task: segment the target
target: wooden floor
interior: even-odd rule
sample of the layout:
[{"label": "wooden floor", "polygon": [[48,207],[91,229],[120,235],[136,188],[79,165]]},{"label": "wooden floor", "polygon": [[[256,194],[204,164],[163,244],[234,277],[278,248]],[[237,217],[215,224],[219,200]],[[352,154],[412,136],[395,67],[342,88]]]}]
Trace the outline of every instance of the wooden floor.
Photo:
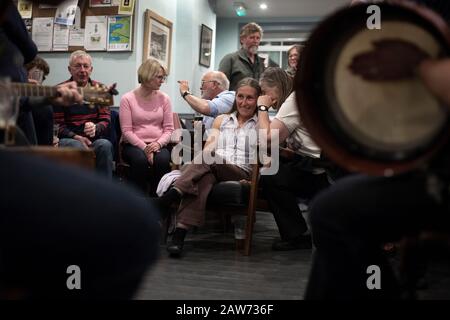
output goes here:
[{"label": "wooden floor", "polygon": [[[279,236],[274,220],[270,213],[258,212],[255,229],[252,255],[248,257],[235,253],[233,234],[220,231],[217,223],[209,224],[202,230],[189,234],[185,244],[185,254],[179,259],[169,258],[164,246],[161,246],[160,259],[149,272],[135,298],[139,300],[258,300],[302,300],[309,273],[311,261],[311,250],[300,250],[285,252],[276,252],[271,250],[272,241]],[[450,299],[450,261],[432,261],[429,265],[426,277],[427,289],[417,291],[418,298],[423,300],[434,299]]]},{"label": "wooden floor", "polygon": [[271,213],[258,212],[254,235],[252,256],[246,257],[235,252],[233,234],[215,230],[208,226],[194,234],[189,234],[185,244],[185,252],[182,258],[176,259],[168,257],[165,246],[161,246],[161,256],[159,261],[147,275],[141,289],[137,294],[136,299],[170,299],[181,300],[190,299],[199,300],[204,299],[217,300],[221,299],[280,300],[302,299],[311,262],[311,250],[299,250],[287,252],[275,252],[271,250],[271,243],[279,235]]}]

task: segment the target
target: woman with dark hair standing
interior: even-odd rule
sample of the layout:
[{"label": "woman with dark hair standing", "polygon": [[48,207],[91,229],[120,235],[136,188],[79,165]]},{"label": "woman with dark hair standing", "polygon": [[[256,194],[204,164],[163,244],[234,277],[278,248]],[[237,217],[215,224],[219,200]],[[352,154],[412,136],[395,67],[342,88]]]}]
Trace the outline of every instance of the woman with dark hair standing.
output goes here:
[{"label": "woman with dark hair standing", "polygon": [[303,50],[304,46],[299,44],[296,44],[291,47],[287,52],[288,63],[288,67],[285,71],[289,76],[294,77],[298,69],[298,64],[302,50]]}]

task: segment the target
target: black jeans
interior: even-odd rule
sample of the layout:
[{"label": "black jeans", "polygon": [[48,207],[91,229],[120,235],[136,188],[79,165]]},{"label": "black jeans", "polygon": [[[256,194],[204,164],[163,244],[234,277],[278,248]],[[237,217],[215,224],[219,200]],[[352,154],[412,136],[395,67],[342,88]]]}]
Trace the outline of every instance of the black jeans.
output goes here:
[{"label": "black jeans", "polygon": [[[0,296],[9,293],[11,288],[19,289],[29,298],[131,298],[147,269],[156,258],[158,253],[159,235],[158,213],[144,198],[136,196],[134,192],[123,186],[116,185],[92,172],[58,164],[28,155],[21,155],[6,151],[0,151],[0,191],[1,195],[0,210]],[[77,265],[81,270],[81,290],[68,290],[66,283],[69,276],[66,269],[72,265]]]},{"label": "black jeans", "polygon": [[[400,292],[392,270],[382,250],[383,243],[399,240],[403,235],[415,235],[421,228],[429,226],[434,218],[445,214],[444,210],[436,204],[426,191],[424,175],[414,173],[390,178],[355,175],[342,179],[315,198],[310,208],[310,220],[312,228],[313,241],[316,247],[313,258],[313,263],[305,298],[310,299],[355,299],[378,298],[398,298]],[[381,290],[369,290],[366,283],[370,275],[366,269],[372,265],[378,266],[381,271]]]},{"label": "black jeans", "polygon": [[50,105],[42,105],[44,106],[37,107],[32,110],[32,114],[35,128],[36,132],[37,142],[38,145],[53,145],[53,107]]},{"label": "black jeans", "polygon": [[[123,150],[123,157],[130,165],[130,176],[129,178],[132,183],[145,193],[147,192],[147,183],[149,180],[150,191],[149,189],[149,194],[156,197],[156,190],[159,182],[164,175],[170,171],[170,158],[171,154],[167,148],[161,148],[159,152],[155,153],[154,152],[153,165],[150,165],[143,150],[130,144],[125,144]],[[151,170],[148,170],[150,166]]]},{"label": "black jeans", "polygon": [[270,209],[274,216],[282,239],[287,241],[298,237],[304,233],[307,229],[307,225],[298,206],[297,197],[311,199],[316,193],[329,185],[326,174],[314,174],[311,172],[312,168],[312,159],[308,157],[300,157],[292,161],[284,161],[281,159],[278,172],[274,175],[262,175],[260,181],[263,191],[264,196],[269,202]]}]

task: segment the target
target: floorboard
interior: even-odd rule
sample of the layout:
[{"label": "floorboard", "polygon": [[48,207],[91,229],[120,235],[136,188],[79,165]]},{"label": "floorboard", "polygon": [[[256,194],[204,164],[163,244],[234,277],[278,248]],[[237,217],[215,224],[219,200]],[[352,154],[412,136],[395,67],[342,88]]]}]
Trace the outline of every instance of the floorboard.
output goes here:
[{"label": "floorboard", "polygon": [[[185,253],[180,259],[169,258],[164,245],[161,245],[160,259],[147,274],[140,289],[134,298],[138,300],[301,300],[305,291],[311,263],[311,250],[300,250],[285,252],[271,251],[271,245],[274,239],[278,237],[278,230],[271,214],[266,212],[258,212],[255,228],[252,255],[247,257],[235,252],[234,238],[232,233],[222,233],[221,228],[213,218],[204,228],[188,234],[185,246]],[[425,279],[426,289],[417,291],[417,297],[422,300],[437,299],[450,299],[450,260],[439,259],[430,261]]]}]

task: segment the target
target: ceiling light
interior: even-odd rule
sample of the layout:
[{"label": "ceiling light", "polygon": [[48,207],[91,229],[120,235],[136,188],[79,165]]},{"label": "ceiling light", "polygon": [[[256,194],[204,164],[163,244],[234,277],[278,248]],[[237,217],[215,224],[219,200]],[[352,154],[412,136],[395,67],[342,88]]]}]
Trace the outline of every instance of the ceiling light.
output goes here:
[{"label": "ceiling light", "polygon": [[247,10],[243,3],[241,2],[235,2],[233,6],[237,16],[242,17],[247,15]]},{"label": "ceiling light", "polygon": [[260,9],[265,10],[268,8],[267,4],[266,3],[262,3],[259,5]]}]

